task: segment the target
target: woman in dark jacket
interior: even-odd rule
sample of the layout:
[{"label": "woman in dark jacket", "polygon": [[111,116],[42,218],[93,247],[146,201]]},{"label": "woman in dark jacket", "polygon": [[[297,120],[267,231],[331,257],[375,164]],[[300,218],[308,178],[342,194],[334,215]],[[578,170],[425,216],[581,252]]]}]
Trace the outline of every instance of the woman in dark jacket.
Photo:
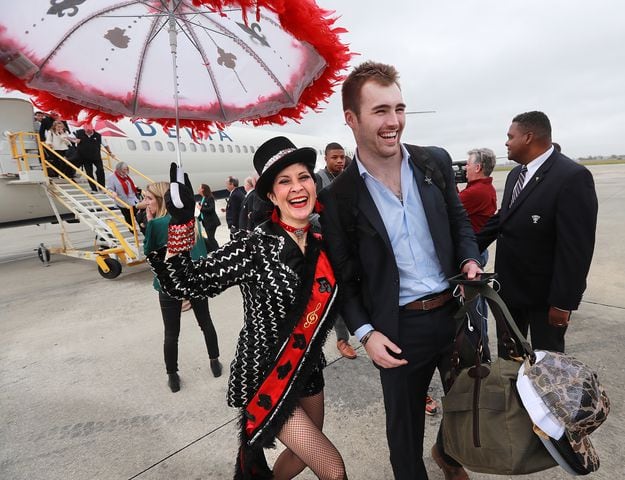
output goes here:
[{"label": "woman in dark jacket", "polygon": [[[309,216],[316,204],[314,173],[316,153],[312,148],[297,148],[285,137],[277,137],[260,146],[254,157],[254,165],[260,175],[256,188],[260,196],[271,201],[276,206],[272,218],[251,232],[236,232],[231,241],[201,260],[193,261],[189,253],[193,243],[194,206],[193,193],[187,176],[185,184],[177,183],[183,208],[176,208],[171,198],[167,197],[167,207],[171,217],[168,246],[150,253],[148,259],[164,291],[177,298],[190,298],[216,295],[234,285],[241,286],[244,306],[244,324],[239,336],[235,357],[231,365],[227,399],[230,406],[240,408],[240,443],[235,479],[292,479],[308,466],[321,479],[347,478],[342,458],[334,445],[322,432],[324,413],[323,345],[333,323],[336,297],[338,292],[334,274],[319,235],[310,230]],[[272,472],[267,466],[262,448],[272,446],[276,437],[287,447],[277,459]],[[172,164],[171,178],[175,181],[177,173],[176,165]]]},{"label": "woman in dark jacket", "polygon": [[216,212],[215,205],[215,199],[209,186],[205,184],[201,184],[198,192],[199,196],[198,204],[199,208],[199,214],[198,219],[203,227],[204,231],[202,235],[206,244],[206,249],[208,253],[220,248],[215,238],[215,233],[217,228],[221,223]]}]

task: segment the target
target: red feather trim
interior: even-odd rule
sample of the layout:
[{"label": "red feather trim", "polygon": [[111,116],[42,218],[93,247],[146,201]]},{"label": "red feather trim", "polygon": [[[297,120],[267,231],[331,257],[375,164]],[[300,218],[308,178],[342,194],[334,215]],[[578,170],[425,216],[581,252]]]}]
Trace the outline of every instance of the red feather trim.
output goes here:
[{"label": "red feather trim", "polygon": [[[192,0],[195,6],[205,6],[219,12],[232,8],[242,8],[243,19],[246,24],[250,13],[258,20],[261,9],[267,9],[277,14],[283,28],[299,40],[307,42],[325,59],[327,66],[320,76],[303,91],[297,106],[283,109],[276,114],[253,120],[241,120],[242,123],[250,123],[256,126],[271,124],[283,125],[289,120],[299,121],[307,110],[319,111],[321,102],[325,101],[344,77],[341,72],[346,69],[351,56],[348,46],[340,42],[339,35],[347,31],[343,28],[334,26],[337,18],[330,18],[335,12],[322,9],[311,0],[202,0]],[[57,111],[64,119],[75,120],[80,116],[90,123],[96,118],[119,121],[124,116],[101,111],[94,107],[90,108],[56,97],[49,93],[28,87],[26,80],[15,77],[4,68],[0,68],[0,85],[9,90],[18,90],[30,96],[35,106],[44,111]],[[181,128],[188,127],[199,137],[204,138],[217,129],[224,129],[227,125],[220,122],[189,120],[181,119],[179,123]],[[166,129],[175,126],[175,120],[170,118],[150,118],[146,120],[156,121]]]}]

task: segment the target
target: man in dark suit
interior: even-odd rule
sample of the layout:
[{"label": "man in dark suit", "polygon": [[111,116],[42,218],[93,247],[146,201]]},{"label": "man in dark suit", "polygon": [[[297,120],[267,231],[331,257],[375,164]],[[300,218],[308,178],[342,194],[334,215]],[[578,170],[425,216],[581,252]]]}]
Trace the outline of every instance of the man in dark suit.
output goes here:
[{"label": "man in dark suit", "polygon": [[[342,316],[379,370],[385,405],[387,436],[392,466],[396,480],[428,479],[422,456],[426,394],[434,370],[438,367],[442,377],[448,372],[455,327],[453,316],[457,308],[447,278],[463,271],[471,279],[481,270],[478,262],[479,254],[471,226],[457,195],[449,154],[436,146],[425,148],[402,144],[400,140],[405,122],[405,106],[394,67],[367,61],[350,73],[342,87],[343,106],[346,122],[353,132],[358,147],[352,163],[319,197],[324,209],[321,216],[324,237],[342,290]],[[441,433],[431,453],[448,480],[463,480],[469,478],[463,468],[444,453]]]},{"label": "man in dark suit", "polygon": [[[517,115],[513,120],[507,135],[508,158],[521,164],[508,173],[501,208],[487,223],[477,236],[480,249],[486,248],[492,241],[497,240],[495,267],[501,286],[500,294],[510,310],[515,321],[525,336],[530,329],[533,348],[564,352],[565,346],[564,337],[572,311],[577,309],[581,300],[594,249],[598,204],[592,175],[589,170],[558,152],[552,144],[550,121],[544,113],[533,111]],[[500,356],[508,353],[503,343],[502,332],[498,332]]]},{"label": "man in dark suit", "polygon": [[240,214],[243,202],[245,198],[245,191],[243,187],[239,187],[239,181],[236,177],[230,176],[226,180],[226,189],[230,192],[225,210],[226,216],[226,221],[231,235],[240,228],[239,225]]},{"label": "man in dark suit", "polygon": [[[101,151],[103,146],[108,154],[112,155],[110,148],[100,133],[94,130],[93,126],[87,123],[83,128],[76,131],[75,134],[77,141],[77,162],[84,168],[85,172],[89,177],[94,178],[94,167],[95,169],[95,179],[100,186],[105,187],[105,177]],[[92,192],[98,192],[98,186],[89,179],[89,182]]]}]

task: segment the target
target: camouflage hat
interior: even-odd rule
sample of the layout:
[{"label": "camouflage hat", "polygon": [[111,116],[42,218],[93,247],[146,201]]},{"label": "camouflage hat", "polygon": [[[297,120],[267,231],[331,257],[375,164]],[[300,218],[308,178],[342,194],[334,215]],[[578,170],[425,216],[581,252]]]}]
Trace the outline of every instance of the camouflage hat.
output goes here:
[{"label": "camouflage hat", "polygon": [[[582,474],[593,472],[599,468],[599,457],[588,436],[605,421],[610,409],[610,402],[604,389],[598,380],[596,373],[583,363],[566,354],[547,351],[536,351],[536,362],[531,366],[529,359],[525,361],[519,372],[519,381],[524,376],[554,419],[564,427],[564,434],[559,438],[550,438],[552,444],[575,472]],[[523,392],[524,388],[519,388],[520,395],[527,398],[527,391]],[[533,407],[527,410],[532,415]],[[536,425],[542,429],[541,424]],[[517,381],[517,386],[522,382]]]}]

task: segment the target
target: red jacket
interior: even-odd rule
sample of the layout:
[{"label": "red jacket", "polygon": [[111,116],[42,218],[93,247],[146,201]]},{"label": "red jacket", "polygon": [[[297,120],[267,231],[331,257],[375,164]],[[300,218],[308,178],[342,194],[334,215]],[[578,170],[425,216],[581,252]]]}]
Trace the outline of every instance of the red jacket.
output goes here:
[{"label": "red jacket", "polygon": [[479,232],[496,210],[497,204],[496,191],[492,184],[492,177],[485,177],[468,183],[466,188],[459,193],[459,197],[467,212],[474,232]]}]

